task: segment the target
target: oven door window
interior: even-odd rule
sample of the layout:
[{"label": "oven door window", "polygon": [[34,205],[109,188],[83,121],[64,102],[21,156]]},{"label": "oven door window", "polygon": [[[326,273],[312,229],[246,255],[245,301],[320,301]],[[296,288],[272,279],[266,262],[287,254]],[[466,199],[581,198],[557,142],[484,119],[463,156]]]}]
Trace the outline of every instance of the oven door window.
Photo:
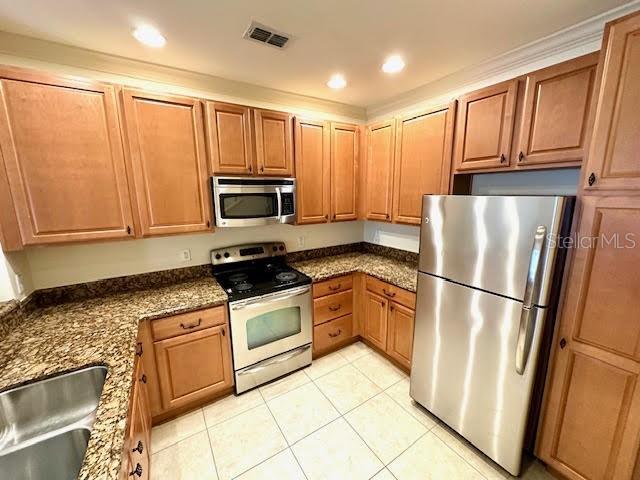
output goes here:
[{"label": "oven door window", "polygon": [[220,194],[221,217],[228,219],[262,218],[267,217],[275,217],[278,215],[277,208],[277,197],[275,193],[252,194],[242,193],[236,194]]},{"label": "oven door window", "polygon": [[251,350],[301,333],[302,321],[300,306],[292,306],[261,314],[246,321],[246,324],[248,349]]}]

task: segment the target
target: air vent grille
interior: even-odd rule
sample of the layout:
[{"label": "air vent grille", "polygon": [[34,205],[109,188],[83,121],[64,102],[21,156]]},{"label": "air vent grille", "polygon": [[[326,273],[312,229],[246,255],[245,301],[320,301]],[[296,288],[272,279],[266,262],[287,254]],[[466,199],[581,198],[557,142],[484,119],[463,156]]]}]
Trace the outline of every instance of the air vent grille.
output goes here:
[{"label": "air vent grille", "polygon": [[277,32],[273,28],[260,24],[256,22],[252,22],[246,31],[245,30],[244,38],[265,44],[278,48],[282,48],[290,41],[290,36],[281,32]]}]

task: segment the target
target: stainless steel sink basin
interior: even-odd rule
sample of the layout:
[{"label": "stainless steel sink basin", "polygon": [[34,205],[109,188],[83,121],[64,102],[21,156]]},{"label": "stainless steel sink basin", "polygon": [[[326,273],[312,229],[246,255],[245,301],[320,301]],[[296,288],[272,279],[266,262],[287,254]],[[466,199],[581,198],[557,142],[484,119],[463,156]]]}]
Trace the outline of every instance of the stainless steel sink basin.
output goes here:
[{"label": "stainless steel sink basin", "polygon": [[71,480],[76,478],[81,467],[107,372],[106,367],[96,366],[68,373],[5,391],[0,394],[0,479],[51,480]]}]

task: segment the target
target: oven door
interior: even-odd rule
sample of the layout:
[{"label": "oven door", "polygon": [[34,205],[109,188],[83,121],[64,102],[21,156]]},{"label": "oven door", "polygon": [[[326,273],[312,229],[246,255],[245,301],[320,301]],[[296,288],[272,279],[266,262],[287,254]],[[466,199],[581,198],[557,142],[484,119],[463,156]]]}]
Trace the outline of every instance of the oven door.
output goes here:
[{"label": "oven door", "polygon": [[307,285],[275,293],[229,303],[234,364],[236,371],[266,359],[311,343],[312,339],[312,309],[311,286]]},{"label": "oven door", "polygon": [[[216,225],[222,227],[255,226],[282,223],[293,223],[295,219],[295,185],[264,184],[265,180],[253,180],[229,179],[217,177],[212,177],[213,196]],[[235,184],[224,184],[231,181]]]}]

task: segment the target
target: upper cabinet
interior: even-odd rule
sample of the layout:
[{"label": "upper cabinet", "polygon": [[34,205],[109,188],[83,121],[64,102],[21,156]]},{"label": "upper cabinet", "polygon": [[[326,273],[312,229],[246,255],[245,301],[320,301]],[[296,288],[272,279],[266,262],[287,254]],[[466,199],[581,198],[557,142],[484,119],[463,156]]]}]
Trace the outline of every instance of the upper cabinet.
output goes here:
[{"label": "upper cabinet", "polygon": [[158,94],[138,90],[124,89],[122,97],[129,156],[134,180],[141,230],[144,236],[204,231],[209,230],[211,215],[203,118],[201,102],[196,99]]},{"label": "upper cabinet", "polygon": [[584,158],[589,137],[596,68],[599,54],[595,53],[559,64],[527,75],[522,112],[522,119],[516,161],[520,165],[559,163],[579,164]]},{"label": "upper cabinet", "polygon": [[448,194],[449,185],[455,103],[447,106],[399,119],[397,123],[393,200],[393,222],[416,224],[421,224],[422,196],[426,194]]},{"label": "upper cabinet", "polygon": [[603,54],[597,77],[601,80],[593,136],[584,178],[584,186],[585,190],[640,190],[640,14],[623,18],[610,24],[605,33]]},{"label": "upper cabinet", "polygon": [[208,101],[205,104],[205,112],[207,132],[207,140],[211,162],[211,171],[217,174],[237,174],[252,175],[254,168],[254,161],[251,122],[251,111],[248,107]]},{"label": "upper cabinet", "polygon": [[395,150],[396,126],[395,119],[367,126],[367,139],[368,143],[366,167],[366,194],[364,215],[367,220],[391,221],[393,174],[394,156]]},{"label": "upper cabinet", "polygon": [[297,222],[301,224],[353,220],[357,220],[357,178],[359,139],[359,129],[357,125],[352,125],[315,120],[295,119],[295,164],[297,183]]},{"label": "upper cabinet", "polygon": [[459,104],[456,131],[455,154],[455,164],[458,171],[501,167],[509,164],[513,131],[515,119],[516,99],[518,87],[518,80],[511,80],[467,94],[459,98]]},{"label": "upper cabinet", "polygon": [[293,123],[293,116],[288,113],[265,110],[254,109],[255,145],[257,173],[261,175],[272,176],[293,176],[293,137],[292,133]]},{"label": "upper cabinet", "polygon": [[329,221],[330,184],[331,180],[330,171],[330,127],[328,122],[311,120],[296,119],[295,130],[295,149],[297,186],[296,190],[297,204],[297,220],[298,224],[317,223],[323,223]]},{"label": "upper cabinet", "polygon": [[345,221],[357,219],[357,193],[359,142],[359,126],[337,123],[331,123],[331,143],[330,147],[331,155],[331,221]]},{"label": "upper cabinet", "polygon": [[11,243],[3,245],[6,250],[17,249],[25,245],[125,238],[133,235],[132,213],[118,118],[116,94],[113,86],[99,83],[72,80],[15,69],[1,69],[0,74],[0,183],[3,187],[2,204],[3,216],[11,212],[12,225],[3,225],[3,242],[12,237]]}]

